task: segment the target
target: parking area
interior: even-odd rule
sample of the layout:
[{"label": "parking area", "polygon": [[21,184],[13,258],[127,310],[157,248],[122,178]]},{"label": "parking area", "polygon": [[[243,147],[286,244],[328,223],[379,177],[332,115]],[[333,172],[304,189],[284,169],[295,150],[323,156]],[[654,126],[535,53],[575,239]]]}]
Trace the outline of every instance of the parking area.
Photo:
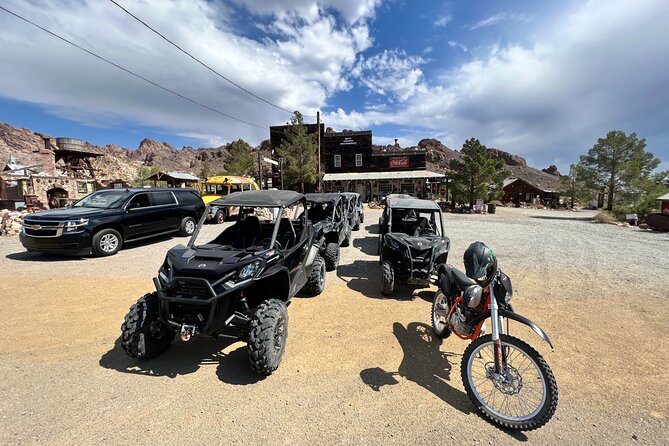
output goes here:
[{"label": "parking area", "polygon": [[[262,381],[247,367],[246,344],[200,338],[184,343],[178,340],[162,357],[141,362],[128,358],[118,345],[119,327],[131,303],[153,289],[152,282],[168,248],[187,239],[169,238],[129,246],[113,257],[76,259],[25,253],[16,237],[0,239],[0,415],[0,444],[350,444],[357,445],[437,443],[509,444],[527,440],[536,444],[669,444],[669,372],[663,367],[669,363],[669,234],[591,223],[592,214],[502,208],[494,215],[445,214],[445,226],[452,243],[450,262],[462,268],[462,254],[471,241],[482,240],[495,249],[502,269],[513,279],[515,309],[544,327],[556,347],[554,352],[532,332],[518,325],[511,330],[543,354],[555,373],[560,392],[557,414],[543,429],[522,434],[501,431],[479,417],[464,392],[460,376],[460,358],[468,343],[452,337],[442,342],[431,336],[430,309],[433,289],[400,286],[390,298],[381,295],[381,275],[376,251],[378,210],[366,210],[366,220],[348,248],[342,248],[339,269],[327,274],[325,293],[315,298],[294,298],[289,308],[289,333],[286,353],[278,372]],[[214,237],[222,226],[206,225],[202,235]]]}]

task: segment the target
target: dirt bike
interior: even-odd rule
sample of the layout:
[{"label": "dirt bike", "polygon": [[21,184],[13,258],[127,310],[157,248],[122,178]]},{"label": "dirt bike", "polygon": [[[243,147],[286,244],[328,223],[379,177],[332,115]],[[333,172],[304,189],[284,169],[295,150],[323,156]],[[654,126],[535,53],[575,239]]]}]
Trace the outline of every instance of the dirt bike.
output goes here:
[{"label": "dirt bike", "polygon": [[[468,397],[483,416],[498,426],[508,429],[524,431],[536,429],[547,423],[553,415],[557,407],[558,391],[556,380],[550,368],[542,356],[532,347],[518,338],[509,335],[509,320],[514,320],[528,326],[553,348],[551,341],[546,334],[537,324],[514,312],[510,302],[513,292],[510,278],[499,270],[495,272],[489,285],[482,287],[464,273],[449,265],[444,265],[440,268],[438,281],[439,289],[435,295],[432,308],[432,324],[435,335],[443,339],[453,333],[459,338],[472,341],[463,354],[461,365],[461,376]],[[492,333],[485,335],[485,320],[491,318]]]}]

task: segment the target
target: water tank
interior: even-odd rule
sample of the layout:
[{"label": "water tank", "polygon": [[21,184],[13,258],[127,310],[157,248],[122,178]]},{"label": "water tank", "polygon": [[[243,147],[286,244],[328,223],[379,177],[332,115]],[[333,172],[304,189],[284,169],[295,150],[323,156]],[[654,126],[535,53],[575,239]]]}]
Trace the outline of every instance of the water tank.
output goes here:
[{"label": "water tank", "polygon": [[56,144],[58,148],[62,150],[81,151],[85,151],[86,147],[84,141],[76,139],[70,138],[56,138]]}]

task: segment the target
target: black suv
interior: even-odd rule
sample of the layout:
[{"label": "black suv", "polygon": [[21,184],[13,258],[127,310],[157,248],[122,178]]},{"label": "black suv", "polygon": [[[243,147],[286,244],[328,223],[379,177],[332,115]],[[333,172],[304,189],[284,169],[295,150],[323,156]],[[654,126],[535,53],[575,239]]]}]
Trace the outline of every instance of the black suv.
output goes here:
[{"label": "black suv", "polygon": [[418,285],[427,285],[438,270],[441,265],[446,263],[450,247],[450,241],[444,232],[443,217],[440,207],[433,201],[414,198],[391,198],[386,199],[386,206],[380,220],[379,233],[379,247],[380,259],[382,266],[383,294],[388,295],[393,293],[395,284],[399,282]]},{"label": "black suv", "polygon": [[350,225],[353,231],[356,231],[360,229],[360,224],[364,222],[364,210],[362,205],[361,198],[359,193],[351,192],[346,192],[341,194],[346,198],[347,204],[347,213]]},{"label": "black suv", "polygon": [[290,298],[304,288],[307,293],[318,296],[324,289],[325,269],[319,246],[314,244],[314,229],[305,216],[306,201],[304,195],[291,191],[270,191],[257,190],[233,193],[210,204],[226,210],[234,206],[240,207],[236,223],[226,228],[212,240],[199,245],[198,236],[205,219],[201,219],[193,236],[187,246],[179,245],[169,251],[154,283],[157,291],[141,298],[130,309],[122,326],[121,346],[129,356],[141,359],[157,356],[168,348],[178,332],[183,342],[198,334],[219,336],[247,341],[251,368],[259,374],[268,375],[277,369],[283,356],[288,332],[287,306]]},{"label": "black suv", "polygon": [[21,244],[29,251],[76,255],[94,254],[98,256],[109,256],[117,253],[125,242],[133,241],[177,232],[182,236],[189,236],[193,234],[197,221],[203,214],[205,207],[198,192],[191,189],[110,189],[95,192],[76,202],[71,207],[34,213],[25,217],[20,237]]},{"label": "black suv", "polygon": [[314,225],[316,239],[322,241],[322,254],[328,271],[334,270],[338,267],[340,252],[340,246],[345,247],[349,246],[351,241],[351,227],[348,220],[347,213],[347,199],[340,193],[310,193],[305,195],[308,201],[308,218]]}]

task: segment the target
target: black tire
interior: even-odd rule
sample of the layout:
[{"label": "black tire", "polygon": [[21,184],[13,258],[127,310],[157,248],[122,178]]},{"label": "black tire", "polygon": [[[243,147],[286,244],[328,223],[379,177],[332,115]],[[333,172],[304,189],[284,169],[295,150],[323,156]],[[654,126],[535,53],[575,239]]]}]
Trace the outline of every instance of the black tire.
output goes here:
[{"label": "black tire", "polygon": [[196,224],[197,226],[195,219],[192,217],[184,217],[181,222],[179,232],[181,236],[190,236],[195,232]]},{"label": "black tire", "polygon": [[318,254],[314,260],[312,270],[305,286],[305,290],[310,294],[314,296],[320,295],[324,289],[325,285],[326,268],[325,264],[325,260]]},{"label": "black tire", "polygon": [[340,248],[337,243],[333,242],[334,243],[327,243],[325,249],[323,253],[323,258],[325,262],[326,270],[331,271],[336,270],[338,266],[340,254]]},{"label": "black tire", "polygon": [[360,228],[360,223],[361,223],[359,218],[356,218],[356,220],[355,224],[352,229],[354,230],[352,231],[358,231]]},{"label": "black tire", "polygon": [[288,333],[288,316],[286,304],[278,299],[269,299],[260,304],[251,322],[248,340],[249,363],[252,369],[258,374],[267,376],[274,372],[279,366],[285,350],[285,346]]},{"label": "black tire", "polygon": [[364,214],[363,212],[360,216],[360,223],[364,223]]},{"label": "black tire", "polygon": [[352,235],[350,226],[346,231],[345,237],[341,245],[342,247],[346,247],[350,246]]},{"label": "black tire", "polygon": [[160,322],[158,310],[159,302],[158,297],[156,293],[150,293],[142,297],[134,304],[130,308],[121,327],[121,338],[120,343],[122,348],[129,356],[139,359],[146,359],[155,357],[162,353],[168,349],[175,335],[174,331],[164,325]]},{"label": "black tire", "polygon": [[385,260],[382,264],[382,293],[385,295],[391,295],[394,290],[394,270],[392,264]]},{"label": "black tire", "polygon": [[106,228],[95,233],[92,239],[92,250],[94,255],[99,256],[110,256],[116,254],[121,248],[123,244],[123,238],[119,232],[110,228]]},{"label": "black tire", "polygon": [[464,352],[461,364],[461,377],[467,394],[480,413],[491,422],[505,429],[523,431],[535,430],[547,423],[555,412],[558,400],[558,387],[554,376],[549,366],[539,353],[526,343],[514,337],[507,335],[500,335],[502,346],[507,345],[523,352],[525,356],[531,360],[538,369],[546,391],[545,399],[543,404],[535,415],[530,418],[522,420],[512,420],[494,412],[481,400],[473,390],[469,377],[468,366],[473,355],[481,345],[492,343],[492,335],[485,335],[472,342]]},{"label": "black tire", "polygon": [[226,218],[225,213],[223,210],[218,210],[215,214],[213,220],[214,223],[216,224],[220,224],[224,223]]},{"label": "black tire", "polygon": [[444,311],[444,304],[445,306],[445,311],[448,312],[448,302],[444,294],[440,290],[435,293],[431,309],[431,318],[433,331],[436,336],[441,339],[446,339],[451,335],[451,331],[448,327],[446,323],[442,322],[438,319],[438,314],[435,310]]},{"label": "black tire", "polygon": [[378,242],[377,253],[379,255],[381,255],[383,243],[383,234],[379,234],[379,238]]}]

